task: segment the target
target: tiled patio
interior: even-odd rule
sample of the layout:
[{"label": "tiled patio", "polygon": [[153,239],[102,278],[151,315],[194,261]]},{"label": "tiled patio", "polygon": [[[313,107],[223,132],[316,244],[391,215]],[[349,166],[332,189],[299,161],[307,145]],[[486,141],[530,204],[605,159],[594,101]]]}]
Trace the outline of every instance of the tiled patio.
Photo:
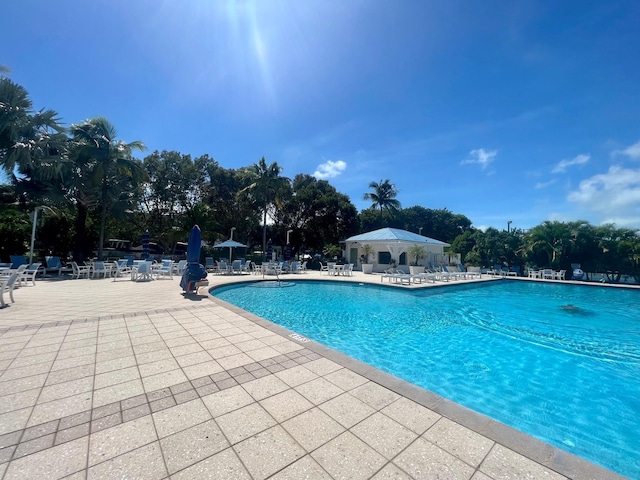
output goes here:
[{"label": "tiled patio", "polygon": [[[16,303],[0,311],[0,479],[95,479],[120,478],[143,479],[379,479],[436,478],[447,479],[576,478],[611,479],[620,477],[444,399],[299,336],[207,295],[183,297],[176,278],[142,283],[125,280],[39,280],[35,287],[25,286],[15,291]],[[380,282],[379,276],[356,273],[346,281]],[[211,285],[241,280],[237,277],[210,277]],[[317,273],[308,273],[295,279],[320,278]]]}]

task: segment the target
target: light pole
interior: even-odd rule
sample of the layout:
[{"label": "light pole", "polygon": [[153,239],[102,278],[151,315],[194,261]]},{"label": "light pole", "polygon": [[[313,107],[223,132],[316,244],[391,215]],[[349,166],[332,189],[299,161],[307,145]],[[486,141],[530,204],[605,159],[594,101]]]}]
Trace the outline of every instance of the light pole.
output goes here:
[{"label": "light pole", "polygon": [[419,227],[419,234],[420,236],[423,228],[423,227]]},{"label": "light pole", "polygon": [[46,209],[50,211],[54,211],[50,207],[44,206],[38,206],[34,208],[33,215],[32,230],[30,247],[29,262],[30,266],[33,262],[33,255],[35,238],[36,228],[37,223],[38,211]]},{"label": "light pole", "polygon": [[292,230],[288,230],[287,233],[286,239],[286,243],[289,244],[290,242],[290,234],[294,231]]},{"label": "light pole", "polygon": [[[230,237],[231,242],[233,239],[233,234],[236,228],[237,227],[233,227],[231,228]],[[232,248],[230,245],[229,250],[229,262],[233,261],[232,260]]]},{"label": "light pole", "polygon": [[510,226],[512,223],[512,221],[510,220],[508,221],[507,222],[508,229],[507,230],[509,234],[510,232]]}]

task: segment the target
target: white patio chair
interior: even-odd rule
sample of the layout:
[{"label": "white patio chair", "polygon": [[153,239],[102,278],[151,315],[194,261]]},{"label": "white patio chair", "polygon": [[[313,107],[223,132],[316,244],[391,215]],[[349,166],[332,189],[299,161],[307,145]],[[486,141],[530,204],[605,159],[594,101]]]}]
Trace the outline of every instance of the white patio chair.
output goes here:
[{"label": "white patio chair", "polygon": [[89,278],[91,271],[91,267],[87,265],[79,265],[75,262],[71,262],[72,268],[72,279],[78,279],[82,277]]},{"label": "white patio chair", "polygon": [[20,286],[23,282],[26,286],[30,280],[33,286],[35,286],[35,282],[36,276],[41,265],[41,263],[35,263],[28,266],[21,274],[19,281]]},{"label": "white patio chair", "polygon": [[92,278],[95,278],[100,276],[101,275],[102,275],[104,279],[110,271],[111,269],[107,267],[104,261],[95,261],[94,260],[92,269],[93,271]]},{"label": "white patio chair", "polygon": [[16,303],[13,296],[13,291],[19,278],[19,274],[17,272],[13,272],[12,274],[7,277],[0,278],[0,306],[4,307],[7,304],[5,304],[3,296],[5,292],[8,292],[12,303]]},{"label": "white patio chair", "polygon": [[7,279],[12,275],[17,273],[17,282],[18,286],[22,286],[22,278],[23,272],[27,269],[28,265],[29,264],[22,264],[17,267],[18,268],[6,270],[2,273],[2,278],[3,276],[6,280]]},{"label": "white patio chair", "polygon": [[155,270],[156,278],[164,277],[162,278],[168,277],[169,279],[173,278],[172,272],[173,268],[173,260],[162,260],[162,264],[159,268]]},{"label": "white patio chair", "polygon": [[123,277],[130,274],[133,268],[128,265],[128,259],[124,258],[126,259],[117,260],[115,264],[115,269],[113,277],[115,282],[118,277]]}]

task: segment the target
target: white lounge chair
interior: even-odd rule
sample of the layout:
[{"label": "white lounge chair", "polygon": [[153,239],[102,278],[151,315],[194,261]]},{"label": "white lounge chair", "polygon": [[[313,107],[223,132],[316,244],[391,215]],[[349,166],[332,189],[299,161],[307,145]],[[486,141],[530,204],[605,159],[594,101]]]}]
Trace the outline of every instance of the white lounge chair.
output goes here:
[{"label": "white lounge chair", "polygon": [[19,282],[21,286],[23,282],[27,286],[29,280],[34,287],[35,283],[36,276],[41,265],[41,263],[33,263],[23,270],[20,277]]},{"label": "white lounge chair", "polygon": [[144,261],[137,264],[132,270],[131,277],[133,281],[152,280],[152,272],[151,268],[152,262],[148,261]]},{"label": "white lounge chair", "polygon": [[115,269],[113,277],[114,277],[114,283],[118,277],[122,277],[126,275],[130,275],[132,268],[128,263],[128,259],[124,258],[126,259],[117,260],[114,266]]},{"label": "white lounge chair", "polygon": [[5,280],[15,273],[16,275],[17,273],[17,282],[18,286],[21,286],[21,281],[23,273],[27,268],[29,264],[21,264],[16,268],[11,268],[13,269],[5,270],[2,274],[2,278],[3,276]]},{"label": "white lounge chair", "polygon": [[172,279],[173,261],[165,259],[162,262],[161,266],[156,270],[155,269],[156,278],[165,277]]},{"label": "white lounge chair", "polygon": [[13,291],[19,278],[19,274],[17,272],[13,272],[12,274],[7,277],[0,278],[0,306],[4,307],[6,305],[3,297],[4,293],[8,292],[12,303],[16,303],[13,296]]},{"label": "white lounge chair", "polygon": [[90,274],[91,274],[91,270],[90,266],[84,265],[78,265],[77,262],[71,262],[72,268],[72,279],[78,279],[82,277],[89,278]]}]

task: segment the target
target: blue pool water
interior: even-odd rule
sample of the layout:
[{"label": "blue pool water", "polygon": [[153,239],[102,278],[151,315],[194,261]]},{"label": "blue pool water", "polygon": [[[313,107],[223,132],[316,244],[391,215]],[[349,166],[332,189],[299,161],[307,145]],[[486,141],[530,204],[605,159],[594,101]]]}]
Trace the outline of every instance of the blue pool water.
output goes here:
[{"label": "blue pool water", "polygon": [[282,288],[271,282],[247,283],[214,289],[213,295],[285,327],[559,447],[629,477],[640,479],[640,291],[513,281],[505,281],[416,291],[336,282],[286,282]]}]

